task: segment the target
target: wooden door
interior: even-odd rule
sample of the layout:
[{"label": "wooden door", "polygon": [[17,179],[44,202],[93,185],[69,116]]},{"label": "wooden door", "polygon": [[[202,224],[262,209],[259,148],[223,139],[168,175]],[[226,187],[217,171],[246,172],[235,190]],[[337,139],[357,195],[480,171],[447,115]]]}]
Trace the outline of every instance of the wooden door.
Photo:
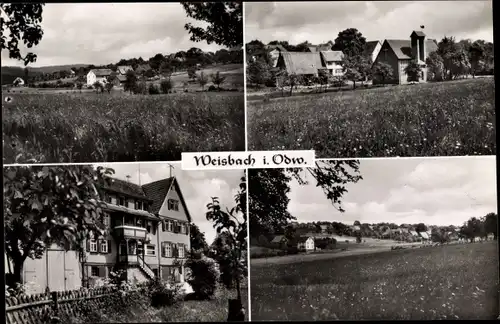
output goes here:
[{"label": "wooden door", "polygon": [[48,285],[50,291],[65,291],[65,269],[64,264],[65,260],[65,252],[62,250],[51,250],[46,250],[47,256]]},{"label": "wooden door", "polygon": [[74,251],[69,251],[64,254],[64,266],[65,286],[65,290],[75,290],[81,288],[81,268],[78,255],[78,252]]}]

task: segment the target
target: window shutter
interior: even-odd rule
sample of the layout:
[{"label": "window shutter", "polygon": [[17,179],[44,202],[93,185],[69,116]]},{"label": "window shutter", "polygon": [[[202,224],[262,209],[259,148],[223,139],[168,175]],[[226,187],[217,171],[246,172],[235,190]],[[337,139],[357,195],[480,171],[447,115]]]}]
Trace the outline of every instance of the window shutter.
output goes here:
[{"label": "window shutter", "polygon": [[101,253],[101,244],[102,240],[96,240],[97,246],[97,253]]},{"label": "window shutter", "polygon": [[89,252],[90,250],[90,239],[87,239],[86,242],[86,251]]},{"label": "window shutter", "polygon": [[108,241],[107,245],[108,243],[107,249],[108,247],[108,252],[106,252],[110,254],[111,252],[111,240],[108,240]]},{"label": "window shutter", "polygon": [[162,220],[162,231],[165,232],[166,231],[166,227],[165,220]]}]

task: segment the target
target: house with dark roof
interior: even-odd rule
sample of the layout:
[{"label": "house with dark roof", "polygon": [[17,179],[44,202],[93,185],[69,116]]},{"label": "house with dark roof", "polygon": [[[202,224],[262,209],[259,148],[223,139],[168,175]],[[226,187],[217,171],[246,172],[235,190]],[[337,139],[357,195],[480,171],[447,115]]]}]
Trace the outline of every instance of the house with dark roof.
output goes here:
[{"label": "house with dark roof", "polygon": [[93,69],[88,72],[86,77],[87,79],[87,85],[93,85],[97,82],[99,82],[102,84],[108,83],[107,82],[108,77],[114,72],[110,69]]},{"label": "house with dark roof", "polygon": [[[127,280],[140,282],[155,279],[185,283],[185,275],[184,262],[190,249],[190,227],[191,217],[179,184],[175,176],[150,183],[141,186],[124,180],[112,179],[110,184],[95,187],[105,215],[100,225],[105,231],[98,233],[89,233],[82,246],[84,252],[68,251],[56,251],[48,250],[41,259],[28,259],[25,264],[23,278],[25,282],[35,282],[39,290],[30,293],[43,292],[47,288],[53,291],[62,291],[97,286],[114,271],[124,270]],[[185,284],[185,290],[190,288]]]},{"label": "house with dark roof", "polygon": [[367,41],[365,44],[364,54],[371,59],[372,64],[374,63],[382,47],[382,43],[381,42],[377,40],[378,41]]},{"label": "house with dark roof", "polygon": [[310,252],[315,250],[315,241],[313,237],[303,236],[297,239],[297,247],[299,251],[303,251]]},{"label": "house with dark roof", "polygon": [[342,66],[343,54],[341,51],[335,51],[330,50],[326,51],[320,51],[320,56],[322,61],[322,65],[327,69],[330,75],[339,77],[343,75],[343,70]]},{"label": "house with dark roof", "polygon": [[276,67],[278,60],[278,59],[281,54],[282,53],[289,52],[281,45],[277,44],[275,45],[266,45],[266,49],[271,59],[271,65],[273,68]]},{"label": "house with dark roof", "polygon": [[317,76],[320,69],[323,69],[323,65],[321,59],[320,53],[318,52],[313,53],[309,52],[285,52],[280,55],[276,66],[280,69],[286,71],[289,75],[292,74],[306,76]]},{"label": "house with dark roof", "polygon": [[[385,39],[383,43],[374,63],[381,62],[385,63],[392,67],[393,73],[393,77],[389,80],[384,80],[385,83],[398,84],[405,84],[409,83],[408,76],[405,72],[405,68],[413,61],[420,65],[423,70],[419,79],[420,82],[427,82],[427,68],[425,62],[430,53],[437,50],[438,46],[436,41],[432,39],[426,39],[426,35],[421,31],[413,31],[408,40]],[[381,83],[381,80],[376,79],[372,80],[374,84]]]},{"label": "house with dark roof", "polygon": [[138,74],[142,74],[146,72],[151,70],[152,69],[150,65],[148,64],[139,64],[135,70],[135,72]]}]

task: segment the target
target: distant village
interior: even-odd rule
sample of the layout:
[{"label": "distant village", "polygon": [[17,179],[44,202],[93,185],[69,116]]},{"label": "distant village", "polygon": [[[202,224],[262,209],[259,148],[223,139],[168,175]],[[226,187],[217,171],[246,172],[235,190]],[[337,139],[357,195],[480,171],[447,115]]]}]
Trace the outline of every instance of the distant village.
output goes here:
[{"label": "distant village", "polygon": [[[279,76],[284,74],[298,76],[310,84],[322,77],[338,83],[344,81],[366,81],[370,78],[373,84],[406,84],[415,81],[419,82],[436,81],[470,73],[474,74],[493,74],[493,44],[481,40],[474,42],[467,40],[457,42],[451,37],[442,40],[449,43],[458,51],[463,49],[470,58],[463,62],[458,62],[456,69],[451,69],[445,65],[443,70],[440,64],[434,65],[428,62],[435,59],[435,55],[439,50],[439,42],[435,39],[428,38],[422,30],[413,30],[407,39],[390,39],[366,41],[361,55],[367,62],[349,62],[347,69],[344,65],[346,56],[342,51],[336,50],[334,42],[330,41],[326,44],[314,45],[307,42],[294,46],[287,43],[275,41],[265,45],[257,39],[246,44],[247,60],[249,64],[259,61],[268,63],[270,68],[269,72],[274,75]],[[407,67],[414,62],[419,66],[419,76],[415,79],[408,74]],[[249,83],[259,84],[259,77],[252,78],[251,72],[249,78]]]},{"label": "distant village", "polygon": [[241,47],[228,50],[224,49],[214,52],[205,52],[197,48],[192,48],[187,51],[180,51],[176,53],[165,55],[160,53],[146,60],[142,58],[124,59],[115,64],[109,64],[105,66],[85,65],[66,66],[58,70],[48,72],[44,70],[54,70],[49,67],[45,68],[30,68],[2,67],[2,84],[17,87],[66,88],[85,86],[90,89],[97,83],[105,84],[111,82],[116,86],[124,85],[127,73],[132,72],[139,77],[148,81],[158,80],[163,75],[171,75],[177,73],[185,73],[190,69],[200,69],[207,66],[230,64],[241,64],[243,60],[243,53]]},{"label": "distant village", "polygon": [[[361,223],[357,221],[352,225],[348,225],[338,222],[314,222],[306,223],[292,222],[284,229],[284,233],[274,236],[269,240],[263,237],[257,238],[257,244],[275,249],[291,250],[290,248],[297,251],[308,252],[320,250],[332,249],[336,247],[338,243],[363,243],[367,238],[378,240],[387,240],[405,243],[421,243],[423,244],[465,241],[471,239],[464,228],[452,225],[446,226],[439,226],[427,225],[422,223],[416,224],[403,224],[399,225],[392,223],[381,223],[375,224]],[[479,240],[489,240],[494,239],[494,233],[479,233],[478,231],[477,236]]]}]

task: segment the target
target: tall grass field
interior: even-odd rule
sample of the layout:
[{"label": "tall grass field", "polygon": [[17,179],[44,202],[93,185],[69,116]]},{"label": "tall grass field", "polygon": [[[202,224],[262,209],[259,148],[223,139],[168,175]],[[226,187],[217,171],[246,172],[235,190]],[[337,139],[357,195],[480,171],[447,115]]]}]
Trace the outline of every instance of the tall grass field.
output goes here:
[{"label": "tall grass field", "polygon": [[497,240],[483,243],[448,245],[418,249],[398,250],[287,264],[251,264],[251,296],[252,320],[385,320],[494,319],[498,317],[499,280]]},{"label": "tall grass field", "polygon": [[481,78],[435,83],[395,86],[280,98],[267,100],[253,100],[248,102],[248,140],[249,150],[286,150],[315,149],[317,158],[424,156],[495,155],[496,151],[494,88],[494,78]]},{"label": "tall grass field", "polygon": [[163,95],[116,95],[89,93],[44,93],[40,94],[28,93],[6,93],[2,94],[3,106],[3,137],[4,163],[43,162],[50,163],[73,162],[144,161],[181,160],[181,152],[218,151],[240,151],[245,149],[244,101],[243,92],[215,92],[211,93],[187,93]]}]

